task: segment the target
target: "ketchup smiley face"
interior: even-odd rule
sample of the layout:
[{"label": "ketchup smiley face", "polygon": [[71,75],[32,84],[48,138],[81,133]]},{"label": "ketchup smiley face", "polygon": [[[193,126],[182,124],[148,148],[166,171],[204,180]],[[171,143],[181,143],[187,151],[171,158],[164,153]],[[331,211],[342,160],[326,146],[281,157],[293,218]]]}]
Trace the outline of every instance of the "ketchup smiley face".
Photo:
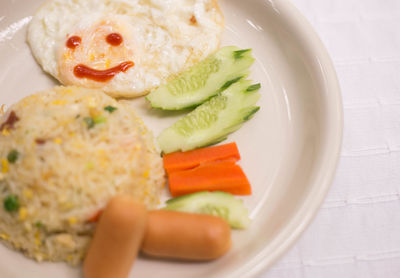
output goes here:
[{"label": "ketchup smiley face", "polygon": [[[76,78],[84,79],[89,79],[98,82],[105,82],[109,81],[116,75],[122,72],[126,72],[130,68],[134,66],[134,62],[127,60],[120,63],[110,68],[109,67],[110,62],[106,63],[106,69],[102,70],[96,69],[83,63],[78,63],[73,69],[73,73]],[[115,53],[119,54],[118,53],[118,49],[123,46],[123,42],[124,40],[121,34],[114,32],[105,36],[102,44],[102,48],[98,48],[94,49],[94,52],[90,51],[87,53],[96,53],[96,51],[102,53],[98,56],[107,61],[109,61],[116,57]],[[72,54],[79,50],[80,47],[84,47],[84,43],[82,43],[82,37],[75,35],[70,37],[69,37],[65,44],[67,48],[69,48]],[[92,54],[84,60],[92,62],[96,62],[96,55]],[[98,37],[92,40],[96,43],[92,44],[96,47],[98,47],[99,43]],[[103,44],[107,42],[108,48]],[[113,50],[114,47],[118,47]],[[109,58],[106,56],[109,54]]]}]

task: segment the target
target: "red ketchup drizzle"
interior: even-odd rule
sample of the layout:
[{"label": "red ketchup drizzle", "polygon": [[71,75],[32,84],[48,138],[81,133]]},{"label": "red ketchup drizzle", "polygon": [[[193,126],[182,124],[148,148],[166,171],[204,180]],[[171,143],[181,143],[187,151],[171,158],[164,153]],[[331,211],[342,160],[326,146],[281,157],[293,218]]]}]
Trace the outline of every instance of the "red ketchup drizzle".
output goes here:
[{"label": "red ketchup drizzle", "polygon": [[105,70],[99,70],[93,69],[82,64],[75,66],[74,71],[75,76],[79,78],[87,78],[96,81],[100,82],[104,82],[108,81],[114,77],[118,73],[127,71],[130,67],[134,66],[134,62],[130,61],[126,61],[128,62],[123,62],[116,66],[112,68]]},{"label": "red ketchup drizzle", "polygon": [[121,35],[117,33],[113,33],[109,34],[106,38],[107,43],[109,43],[111,45],[116,46],[120,45],[123,41],[123,39]]},{"label": "red ketchup drizzle", "polygon": [[81,38],[78,36],[73,36],[69,38],[66,43],[66,46],[71,49],[74,49],[81,44]]},{"label": "red ketchup drizzle", "polygon": [[0,131],[2,131],[7,128],[8,129],[12,129],[14,128],[14,124],[18,121],[20,120],[14,111],[11,111],[7,119],[0,127]]}]

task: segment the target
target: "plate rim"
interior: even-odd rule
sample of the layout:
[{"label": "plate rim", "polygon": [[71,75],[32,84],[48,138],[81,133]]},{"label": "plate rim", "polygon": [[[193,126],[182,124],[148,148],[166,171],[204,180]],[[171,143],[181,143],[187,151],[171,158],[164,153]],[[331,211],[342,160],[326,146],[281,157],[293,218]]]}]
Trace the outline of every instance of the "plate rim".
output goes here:
[{"label": "plate rim", "polygon": [[290,30],[297,34],[302,40],[304,47],[310,55],[314,56],[319,62],[321,75],[324,79],[324,88],[325,92],[330,92],[325,94],[331,101],[330,108],[324,115],[328,118],[325,122],[332,123],[331,132],[335,134],[335,138],[331,138],[331,148],[328,153],[324,153],[322,159],[330,165],[324,173],[318,173],[318,178],[321,182],[319,187],[313,186],[302,203],[301,203],[297,212],[284,226],[277,236],[272,240],[271,245],[275,245],[271,253],[271,248],[263,248],[258,254],[236,269],[226,276],[233,277],[256,277],[267,274],[268,269],[282,257],[297,241],[314,219],[326,196],[332,184],[336,171],[340,156],[343,137],[343,108],[340,88],[334,65],[323,43],[320,39],[314,28],[290,0],[254,0],[254,2],[259,1],[271,6],[279,12],[279,17],[288,25]]},{"label": "plate rim", "polygon": [[315,57],[323,80],[325,94],[330,103],[329,108],[329,112],[324,113],[328,119],[326,120],[331,126],[328,131],[336,136],[328,138],[332,143],[328,144],[332,147],[323,156],[322,160],[329,165],[324,173],[319,173],[314,180],[319,181],[319,187],[313,186],[295,215],[291,220],[273,240],[270,245],[276,245],[271,254],[271,248],[261,250],[256,258],[251,260],[246,264],[237,269],[231,277],[257,277],[263,274],[267,274],[269,268],[285,255],[289,250],[300,238],[315,218],[328,193],[334,179],[339,161],[343,142],[343,106],[340,85],[333,62],[324,44],[312,25],[294,4],[289,0],[258,0],[264,2],[270,2],[270,4],[279,14],[283,21],[289,25],[291,31],[299,35],[309,54]]}]

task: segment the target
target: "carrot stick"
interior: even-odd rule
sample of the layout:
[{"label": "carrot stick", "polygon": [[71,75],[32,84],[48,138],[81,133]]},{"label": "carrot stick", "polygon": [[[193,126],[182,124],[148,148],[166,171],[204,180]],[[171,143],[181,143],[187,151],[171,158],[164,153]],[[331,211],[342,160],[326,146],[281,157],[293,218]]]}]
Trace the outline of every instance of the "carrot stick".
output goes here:
[{"label": "carrot stick", "polygon": [[240,160],[240,155],[236,144],[235,142],[211,147],[202,148],[190,151],[184,152],[176,152],[168,154],[163,156],[164,166],[168,174],[177,171],[194,168],[198,166],[202,163],[220,160],[225,160],[229,159]]},{"label": "carrot stick", "polygon": [[193,169],[171,172],[169,176],[169,187],[173,197],[201,191],[223,191],[237,195],[251,195],[251,190],[250,183],[239,165],[235,165],[235,161],[229,160],[223,161],[207,162]]}]

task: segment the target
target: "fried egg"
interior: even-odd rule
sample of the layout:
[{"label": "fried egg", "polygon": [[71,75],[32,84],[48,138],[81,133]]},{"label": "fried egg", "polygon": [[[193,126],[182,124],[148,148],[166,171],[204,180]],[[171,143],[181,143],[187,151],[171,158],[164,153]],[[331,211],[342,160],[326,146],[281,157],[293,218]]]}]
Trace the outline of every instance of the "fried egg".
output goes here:
[{"label": "fried egg", "polygon": [[109,95],[116,97],[136,97],[147,93],[215,51],[219,46],[224,25],[223,16],[215,0],[51,0],[44,3],[32,19],[28,29],[27,40],[37,61],[43,69],[65,85],[74,85],[91,88],[100,88]]}]

